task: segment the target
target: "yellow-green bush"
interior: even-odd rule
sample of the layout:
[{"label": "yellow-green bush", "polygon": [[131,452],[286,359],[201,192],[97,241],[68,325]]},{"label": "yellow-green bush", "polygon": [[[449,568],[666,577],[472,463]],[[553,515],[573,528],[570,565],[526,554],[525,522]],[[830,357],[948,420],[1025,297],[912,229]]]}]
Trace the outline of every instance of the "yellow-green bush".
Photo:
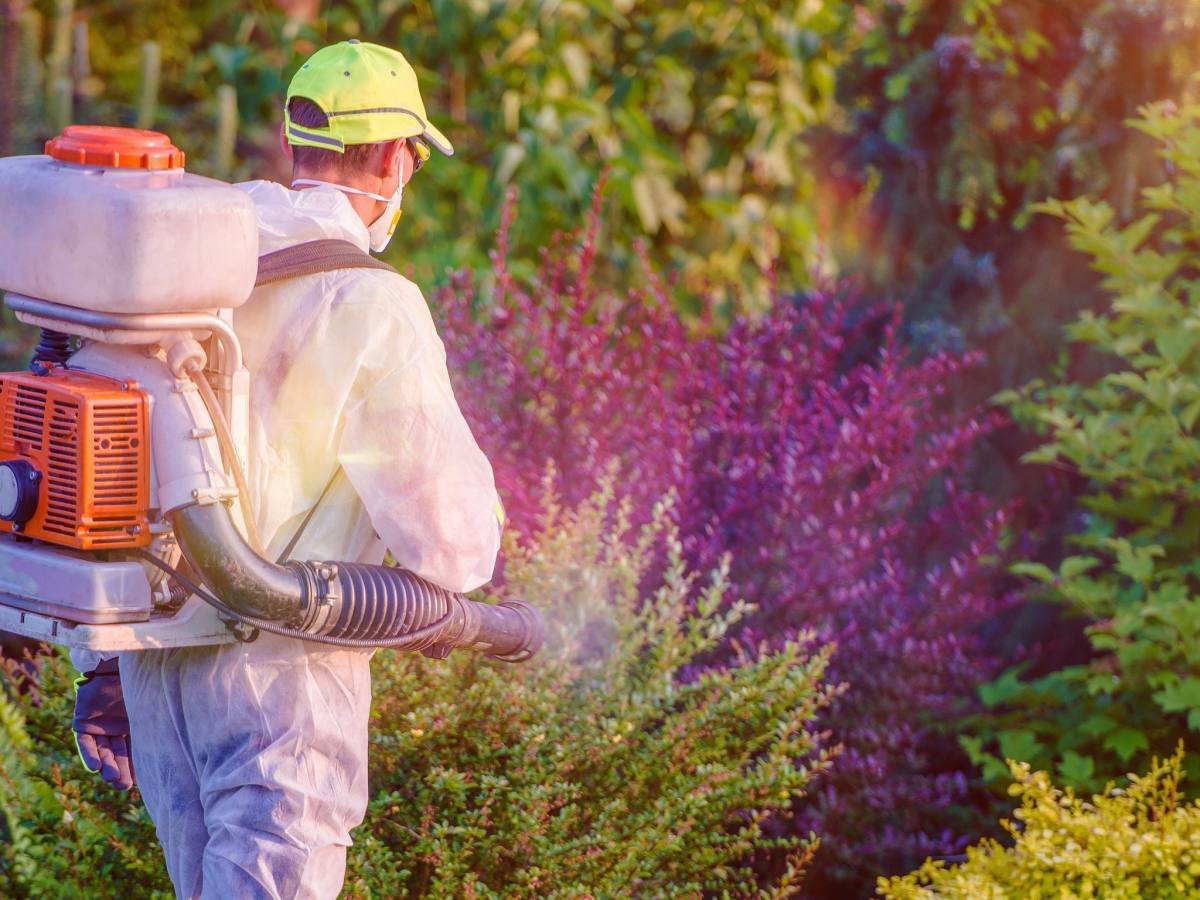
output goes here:
[{"label": "yellow-green bush", "polygon": [[967,862],[950,868],[939,860],[929,861],[908,876],[879,879],[879,894],[894,900],[932,900],[936,898],[962,898],[966,900],[1037,900],[1041,898],[1102,898],[1106,900],[1149,900],[1200,896],[1200,802],[1181,803],[1182,750],[1171,759],[1155,762],[1146,776],[1129,776],[1129,785],[1085,800],[1070,790],[1056,787],[1046,772],[1034,772],[1024,763],[1011,764],[1015,781],[1009,792],[1021,801],[1013,820],[1001,823],[1013,841],[1010,847],[988,839],[967,850]]}]

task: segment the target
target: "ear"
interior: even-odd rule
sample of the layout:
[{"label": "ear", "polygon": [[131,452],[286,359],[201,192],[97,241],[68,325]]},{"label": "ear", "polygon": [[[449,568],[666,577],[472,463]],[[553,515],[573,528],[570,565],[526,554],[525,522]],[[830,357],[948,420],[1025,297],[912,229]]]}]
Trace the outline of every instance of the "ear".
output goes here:
[{"label": "ear", "polygon": [[293,149],[287,139],[286,132],[286,124],[281,122],[279,129],[279,139],[281,148],[288,161],[293,162]]},{"label": "ear", "polygon": [[401,138],[388,142],[380,159],[380,167],[379,178],[386,180],[398,173],[402,184],[407,184],[413,173],[411,156],[406,149],[406,140]]}]

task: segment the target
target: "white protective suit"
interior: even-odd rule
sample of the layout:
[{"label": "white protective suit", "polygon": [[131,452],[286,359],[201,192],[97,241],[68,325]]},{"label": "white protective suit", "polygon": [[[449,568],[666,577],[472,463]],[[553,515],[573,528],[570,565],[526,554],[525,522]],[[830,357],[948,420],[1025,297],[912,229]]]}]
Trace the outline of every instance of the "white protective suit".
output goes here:
[{"label": "white protective suit", "polygon": [[[380,563],[389,548],[400,565],[453,591],[471,590],[490,579],[499,545],[498,503],[491,467],[471,435],[450,388],[444,350],[420,291],[406,279],[381,270],[345,270],[294,279],[258,290],[233,319],[251,377],[249,482],[260,535],[274,560],[339,466],[343,469],[292,554],[294,558]],[[263,634],[254,643],[121,654],[121,675],[131,728],[134,768],[180,898],[333,898],[342,886],[350,831],[362,821],[366,810],[370,651],[345,650]],[[266,181],[241,185],[257,203],[262,253],[317,238],[344,238],[366,251],[369,233],[342,193],[325,187],[296,192]]]}]

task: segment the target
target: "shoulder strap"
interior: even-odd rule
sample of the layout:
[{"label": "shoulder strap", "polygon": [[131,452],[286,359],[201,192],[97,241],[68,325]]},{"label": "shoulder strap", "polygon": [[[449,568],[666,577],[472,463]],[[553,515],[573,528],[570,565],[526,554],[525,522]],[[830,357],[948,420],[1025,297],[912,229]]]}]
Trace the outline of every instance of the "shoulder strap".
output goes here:
[{"label": "shoulder strap", "polygon": [[338,239],[320,239],[287,247],[259,257],[255,287],[271,284],[300,276],[343,269],[359,268],[384,270],[399,274],[395,268],[363,251],[349,241]]},{"label": "shoulder strap", "polygon": [[309,510],[285,547],[276,559],[276,564],[280,565],[289,560],[294,549],[310,523],[313,517],[343,470],[339,463],[316,501]]},{"label": "shoulder strap", "polygon": [[[336,270],[358,268],[383,270],[399,274],[395,268],[373,257],[348,241],[337,239],[321,239],[295,245],[260,256],[255,288],[306,275]],[[277,559],[279,565],[288,559],[323,501],[342,471],[340,464],[336,468],[324,488]]]}]

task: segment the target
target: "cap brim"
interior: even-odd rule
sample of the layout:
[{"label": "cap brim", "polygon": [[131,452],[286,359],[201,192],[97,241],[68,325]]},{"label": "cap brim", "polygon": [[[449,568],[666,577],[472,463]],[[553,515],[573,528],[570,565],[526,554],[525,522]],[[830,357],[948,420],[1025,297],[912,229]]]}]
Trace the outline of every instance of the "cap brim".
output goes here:
[{"label": "cap brim", "polygon": [[454,149],[452,145],[445,135],[431,123],[427,122],[425,130],[421,136],[442,153],[448,156],[454,156]]}]

